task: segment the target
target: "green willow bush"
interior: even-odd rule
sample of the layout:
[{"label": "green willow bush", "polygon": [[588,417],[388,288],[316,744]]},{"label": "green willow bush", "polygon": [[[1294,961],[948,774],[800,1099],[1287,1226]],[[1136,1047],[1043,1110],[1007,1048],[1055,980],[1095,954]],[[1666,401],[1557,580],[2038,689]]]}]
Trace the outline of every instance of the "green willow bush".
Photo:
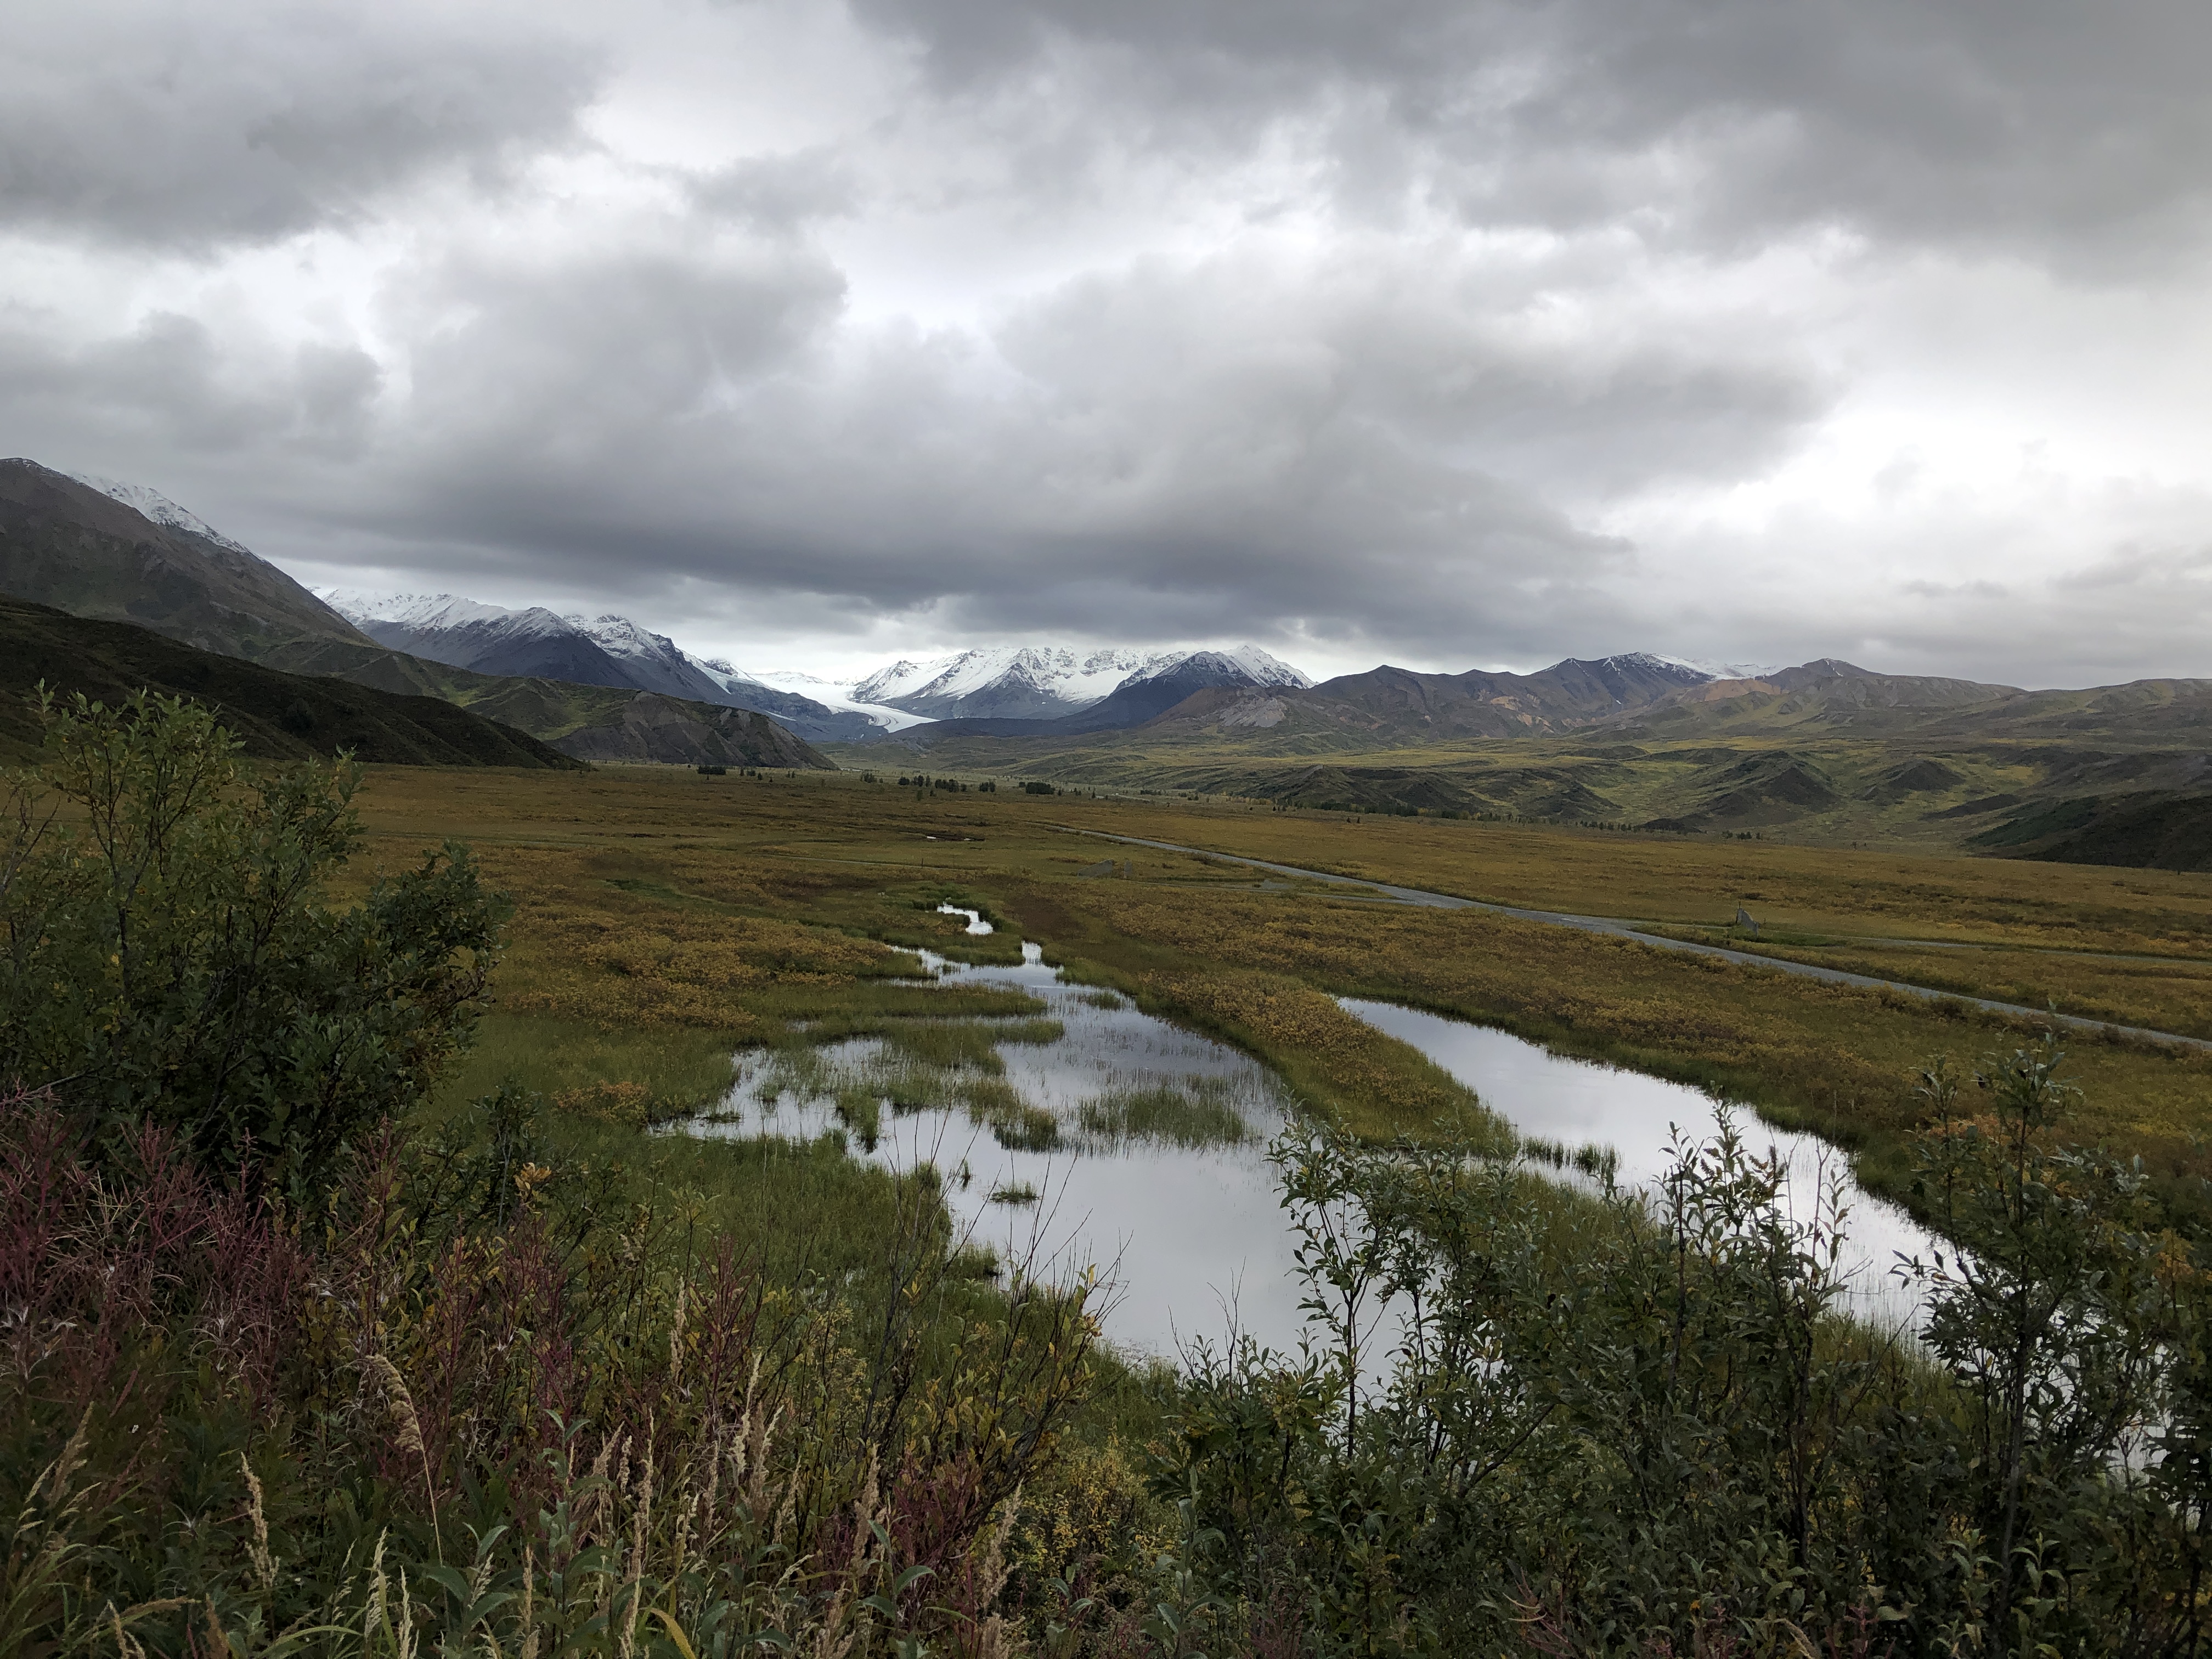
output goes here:
[{"label": "green willow bush", "polygon": [[202,1165],[313,1204],[350,1139],[421,1100],[438,1065],[468,1039],[495,957],[501,904],[483,890],[465,850],[456,844],[374,885],[360,904],[337,908],[326,902],[325,883],[359,847],[362,833],[349,803],[360,775],[351,762],[250,769],[213,715],[196,704],[140,694],[121,707],[43,699],[46,744],[40,768],[9,778],[0,845],[0,1082],[47,1089],[102,1142],[151,1122],[177,1132]]},{"label": "green willow bush", "polygon": [[[1311,1127],[1277,1148],[1302,1248],[1315,1344],[1297,1361],[1245,1346],[1200,1355],[1154,1475],[1158,1491],[1188,1504],[1205,1593],[1191,1601],[1220,1643],[1249,1644],[1261,1618],[1297,1628],[1295,1650],[1319,1654],[1600,1653],[1995,1655],[2195,1654],[2201,1644],[2207,1283],[2185,1246],[2161,1227],[2134,1167],[2046,1139],[2063,1095],[2049,1048],[1991,1061],[1982,1075],[1989,1111],[1966,1119],[1945,1067],[1924,1079],[1935,1121],[1920,1147],[1922,1193],[1959,1248],[1901,1269],[1925,1298],[1923,1336],[1883,1339],[1844,1318],[1839,1186],[1793,1215],[1777,1163],[1748,1155],[1732,1125],[1711,1146],[1686,1146],[1653,1199],[1609,1194],[1598,1221],[1563,1236],[1553,1206],[1529,1203],[1525,1172],[1433,1145],[1377,1151]],[[1385,1385],[1370,1386],[1376,1310],[1387,1297],[1407,1322]]]}]

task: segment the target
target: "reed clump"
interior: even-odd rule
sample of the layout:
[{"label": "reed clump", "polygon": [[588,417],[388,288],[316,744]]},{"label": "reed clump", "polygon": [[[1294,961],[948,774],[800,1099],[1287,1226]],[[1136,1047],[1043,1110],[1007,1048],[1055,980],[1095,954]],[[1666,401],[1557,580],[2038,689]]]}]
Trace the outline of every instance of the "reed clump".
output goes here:
[{"label": "reed clump", "polygon": [[34,1654],[102,1642],[130,1652],[261,1651],[285,1634],[321,1653],[737,1653],[766,1644],[863,1656],[923,1641],[937,1650],[1009,1651],[1006,1590],[1024,1488],[1048,1490],[1059,1447],[1091,1382],[1096,1325],[1085,1283],[1054,1287],[1002,1269],[1003,1290],[963,1278],[933,1187],[901,1185],[885,1257],[862,1278],[771,1274],[675,1204],[641,1203],[528,1145],[488,1133],[467,1157],[437,1158],[392,1131],[361,1152],[313,1237],[264,1202],[223,1190],[158,1129],[139,1133],[123,1167],[89,1164],[50,1098],[21,1095],[0,1103],[0,1286],[13,1309],[0,1380],[0,1501],[17,1521],[0,1589],[0,1654]]}]

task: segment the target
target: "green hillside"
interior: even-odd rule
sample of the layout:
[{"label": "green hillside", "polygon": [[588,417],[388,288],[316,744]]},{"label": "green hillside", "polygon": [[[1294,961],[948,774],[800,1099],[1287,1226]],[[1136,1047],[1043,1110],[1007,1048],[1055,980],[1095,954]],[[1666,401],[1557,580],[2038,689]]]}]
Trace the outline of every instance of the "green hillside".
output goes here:
[{"label": "green hillside", "polygon": [[1817,845],[1881,844],[2066,861],[2188,870],[2206,868],[2212,815],[2212,681],[2160,680],[2079,691],[2035,692],[1964,681],[1878,675],[1824,662],[1771,678],[1688,688],[1607,717],[1555,697],[1547,710],[1517,691],[1526,736],[1477,735],[1488,714],[1455,681],[1382,672],[1301,690],[1208,691],[1136,729],[1060,738],[933,737],[926,726],[868,748],[832,746],[847,763],[902,770],[921,752],[933,770],[1039,778],[1069,786],[1235,796],[1309,808],[1615,824],[1678,836],[1756,836]]},{"label": "green hillside", "polygon": [[139,625],[75,617],[47,606],[0,598],[0,761],[18,764],[32,758],[40,745],[41,727],[27,698],[40,683],[61,693],[80,692],[112,705],[140,689],[189,696],[214,708],[253,757],[289,760],[350,750],[364,762],[428,765],[580,769],[582,763],[517,729],[436,698],[385,691],[340,681],[290,673],[183,644]]}]

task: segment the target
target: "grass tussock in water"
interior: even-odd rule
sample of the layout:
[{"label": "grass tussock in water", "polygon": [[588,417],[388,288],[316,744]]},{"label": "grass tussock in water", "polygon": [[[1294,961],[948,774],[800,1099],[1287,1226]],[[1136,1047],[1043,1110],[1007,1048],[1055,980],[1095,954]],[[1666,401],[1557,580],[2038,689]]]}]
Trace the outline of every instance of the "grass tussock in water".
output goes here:
[{"label": "grass tussock in water", "polygon": [[1049,1111],[1018,1103],[995,1110],[979,1119],[988,1126],[994,1139],[1004,1148],[1012,1151],[1045,1152],[1061,1144],[1058,1121]]},{"label": "grass tussock in water", "polygon": [[1136,1141],[1160,1142],[1188,1148],[1241,1144],[1257,1138],[1231,1098],[1231,1088],[1223,1079],[1199,1077],[1180,1085],[1169,1084],[1116,1091],[1083,1105],[1079,1121],[1086,1135],[1109,1145]]},{"label": "grass tussock in water", "polygon": [[1009,1044],[1043,1046],[1057,1042],[1065,1035],[1065,1027],[1056,1019],[1034,1018],[987,1024],[974,1020],[928,1020],[889,1027],[883,1034],[885,1052],[917,1064],[948,1069],[968,1068],[995,1075],[1004,1073],[1004,1062],[997,1049]]},{"label": "grass tussock in water", "polygon": [[1523,1136],[1519,1149],[1523,1157],[1560,1171],[1571,1170],[1610,1185],[1617,1177],[1620,1158],[1616,1149],[1596,1143],[1587,1143],[1571,1149],[1561,1142],[1533,1136]]},{"label": "grass tussock in water", "polygon": [[731,1053],[736,1045],[728,1031],[697,1028],[603,1029],[536,1013],[496,1012],[482,1021],[472,1048],[451,1069],[437,1098],[441,1109],[453,1110],[507,1082],[547,1097],[562,1113],[635,1124],[682,1114],[726,1094],[736,1079]]}]

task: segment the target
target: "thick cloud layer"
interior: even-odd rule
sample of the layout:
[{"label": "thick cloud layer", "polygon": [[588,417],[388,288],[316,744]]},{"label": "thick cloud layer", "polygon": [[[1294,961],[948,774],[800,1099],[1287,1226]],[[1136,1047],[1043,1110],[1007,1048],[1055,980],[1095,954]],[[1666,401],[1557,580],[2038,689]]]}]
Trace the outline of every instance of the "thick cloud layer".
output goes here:
[{"label": "thick cloud layer", "polygon": [[1370,8],[1238,0],[1100,7],[978,0],[606,7],[460,3],[350,14],[204,5],[34,4],[0,81],[0,450],[150,483],[307,576],[616,608],[759,663],[835,661],[1003,638],[1258,641],[1322,671],[1387,659],[1448,668],[1643,647],[1744,660],[1826,655],[2037,684],[2212,670],[2212,447],[2206,446],[2212,106],[2194,85],[2212,15],[2184,4],[1884,0],[1389,0]]}]

